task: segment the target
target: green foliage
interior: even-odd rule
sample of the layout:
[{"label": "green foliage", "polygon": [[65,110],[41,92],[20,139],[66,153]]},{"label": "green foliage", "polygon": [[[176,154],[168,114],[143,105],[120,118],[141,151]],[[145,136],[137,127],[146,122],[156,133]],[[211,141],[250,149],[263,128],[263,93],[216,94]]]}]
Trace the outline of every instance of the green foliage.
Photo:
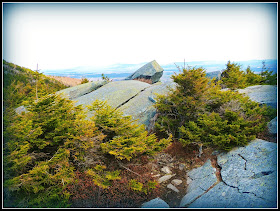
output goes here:
[{"label": "green foliage", "polygon": [[253,72],[250,67],[249,65],[246,70],[246,80],[247,86],[257,85],[262,83],[263,77],[260,75],[253,73]]},{"label": "green foliage", "polygon": [[205,109],[205,100],[208,94],[207,95],[210,79],[206,78],[206,74],[204,68],[193,68],[189,67],[188,69],[183,69],[183,73],[173,75],[172,78],[177,85],[175,89],[167,96],[163,95],[157,95],[157,101],[156,106],[159,116],[155,125],[156,129],[164,134],[172,134],[176,138],[180,137],[180,133],[178,129],[188,121],[192,121],[196,119],[200,113],[203,113]]},{"label": "green foliage", "polygon": [[263,66],[262,69],[261,74],[260,74],[263,80],[262,79],[262,84],[269,85],[277,85],[277,76],[276,72],[274,75],[272,71],[268,71],[270,70],[266,67],[265,61],[262,62]]},{"label": "green foliage", "polygon": [[[156,105],[159,115],[156,124],[156,129],[166,135],[170,133],[179,141],[184,145],[193,144],[201,144],[210,146],[225,150],[229,150],[236,146],[241,146],[246,145],[249,141],[253,139],[260,133],[265,130],[267,122],[272,115],[272,111],[265,106],[259,106],[258,103],[251,101],[249,97],[245,97],[241,94],[230,90],[226,91],[221,91],[219,82],[215,83],[209,80],[205,84],[205,74],[198,74],[197,72],[203,73],[204,72],[200,67],[195,71],[193,69],[185,69],[181,74],[173,76],[174,81],[177,85],[176,89],[167,96],[159,96]],[[186,82],[192,81],[191,84]],[[177,80],[182,78],[185,80]],[[232,65],[237,68],[235,64]]]},{"label": "green foliage", "polygon": [[90,81],[86,78],[82,78],[81,84],[88,83]]},{"label": "green foliage", "polygon": [[119,180],[122,178],[119,176],[120,172],[118,170],[114,171],[105,171],[106,167],[107,166],[97,164],[94,168],[95,169],[88,169],[85,174],[91,177],[92,177],[94,184],[102,188],[107,188],[111,186],[112,185],[111,181],[115,180]]},{"label": "green foliage", "polygon": [[129,184],[130,188],[136,191],[142,191],[143,187],[143,184],[141,182],[137,182],[137,180],[135,179],[131,179]]},{"label": "green foliage", "polygon": [[100,145],[103,152],[113,155],[118,159],[122,160],[123,159],[129,160],[132,158],[141,154],[153,154],[162,150],[167,147],[171,140],[171,136],[167,139],[162,139],[158,141],[154,134],[148,135],[148,133],[145,129],[143,125],[139,125],[135,123],[130,116],[123,116],[122,113],[114,109],[105,102],[97,100],[90,106],[89,105],[89,110],[94,112],[92,119],[95,124],[102,132],[106,136],[104,140],[105,143],[101,143]]},{"label": "green foliage", "polygon": [[103,73],[101,74],[102,80],[109,82],[110,80],[110,79],[107,75],[106,77]]},{"label": "green foliage", "polygon": [[272,74],[274,73],[267,68],[266,69],[265,61],[261,62],[263,63],[262,72],[259,74],[255,74],[251,69],[249,65],[245,71],[245,72],[242,70],[240,65],[236,63],[232,63],[228,61],[226,70],[222,72],[221,77],[222,84],[226,86],[226,87],[234,90],[235,89],[244,88],[248,86],[257,85],[276,85],[277,83],[277,74]]},{"label": "green foliage", "polygon": [[[23,67],[21,67],[12,63],[9,63],[3,60],[3,73],[4,71],[3,80],[3,97],[4,107],[10,107],[14,108],[21,105],[25,101],[32,101],[36,99],[36,84],[37,82],[38,93],[38,97],[41,97],[45,95],[53,93],[62,89],[67,88],[66,86],[61,83],[42,74]],[[27,105],[30,103],[28,102],[25,104]]]},{"label": "green foliage", "polygon": [[136,191],[143,192],[146,194],[156,188],[156,187],[158,183],[155,181],[150,180],[144,184],[140,182],[135,179],[131,179],[129,182],[129,186],[132,190]]},{"label": "green foliage", "polygon": [[92,121],[84,120],[85,116],[80,106],[75,107],[72,101],[56,95],[48,95],[31,104],[28,108],[28,112],[16,116],[5,132],[9,138],[7,145],[7,154],[4,158],[5,168],[5,180],[4,185],[19,201],[25,198],[26,202],[21,206],[34,207],[63,207],[67,206],[69,194],[63,190],[67,184],[73,182],[74,172],[74,164],[83,161],[87,150],[91,148],[96,144],[96,140],[102,140],[103,137],[97,129]]},{"label": "green foliage", "polygon": [[[93,120],[87,120],[84,111],[81,106],[74,106],[74,102],[59,95],[51,94],[45,86],[40,86],[41,82],[51,86],[51,82],[42,75],[9,63],[4,62],[7,74],[14,74],[20,80],[10,81],[9,76],[6,82],[6,96],[12,96],[13,92],[18,93],[20,87],[31,89],[32,94],[26,98],[22,97],[20,100],[14,99],[6,103],[5,112],[13,114],[4,120],[5,124],[4,133],[5,140],[4,145],[4,191],[5,206],[18,207],[69,207],[73,192],[69,191],[69,186],[79,181],[75,181],[75,175],[78,170],[83,172],[98,187],[98,191],[109,189],[108,196],[123,186],[116,182],[121,180],[122,171],[111,167],[107,168],[104,163],[108,163],[108,158],[112,159],[111,155],[118,159],[112,162],[123,159],[130,160],[134,157],[146,154],[151,155],[164,149],[171,142],[171,136],[167,139],[157,140],[155,134],[148,135],[143,126],[135,124],[130,117],[125,117],[119,112],[109,106],[105,102],[95,101],[90,109],[94,112]],[[129,192],[128,198],[134,196],[142,200],[154,191],[157,185],[154,181],[141,180],[143,189],[140,195],[132,195],[128,180],[124,179],[125,185],[125,190]],[[38,82],[38,97],[37,101],[33,85],[26,76],[27,75]],[[17,115],[13,109],[19,105],[25,105],[27,111]],[[20,98],[21,94],[16,97]],[[141,195],[143,192],[146,196]]]},{"label": "green foliage", "polygon": [[246,86],[246,80],[245,73],[241,70],[241,66],[240,65],[236,63],[232,63],[229,61],[228,61],[226,69],[222,72],[221,77],[222,83],[228,87],[228,88],[232,89],[245,88]]}]

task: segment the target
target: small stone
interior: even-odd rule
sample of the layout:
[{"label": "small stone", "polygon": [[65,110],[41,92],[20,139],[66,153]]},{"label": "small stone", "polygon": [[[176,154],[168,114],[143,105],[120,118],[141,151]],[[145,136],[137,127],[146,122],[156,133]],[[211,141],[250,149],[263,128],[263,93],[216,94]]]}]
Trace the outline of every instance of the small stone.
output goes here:
[{"label": "small stone", "polygon": [[178,179],[174,179],[170,182],[174,185],[176,185],[176,186],[181,184],[182,182],[182,180]]},{"label": "small stone", "polygon": [[170,168],[166,166],[162,168],[161,167],[161,171],[162,171],[167,174],[171,174],[172,173],[170,169],[168,169]]},{"label": "small stone", "polygon": [[163,200],[158,197],[159,198],[156,198],[145,203],[143,203],[141,207],[144,208],[169,208],[169,205]]},{"label": "small stone", "polygon": [[186,168],[184,164],[180,163],[179,166],[179,170],[181,170],[181,171],[185,169]]},{"label": "small stone", "polygon": [[187,179],[186,183],[189,184],[193,181],[192,180],[190,177],[187,177]]},{"label": "small stone", "polygon": [[170,184],[168,184],[167,187],[168,188],[178,193],[179,191],[174,185]]},{"label": "small stone", "polygon": [[167,175],[166,175],[159,178],[158,181],[160,183],[164,182],[168,180],[172,177],[176,175],[177,174],[169,175],[171,174]]}]

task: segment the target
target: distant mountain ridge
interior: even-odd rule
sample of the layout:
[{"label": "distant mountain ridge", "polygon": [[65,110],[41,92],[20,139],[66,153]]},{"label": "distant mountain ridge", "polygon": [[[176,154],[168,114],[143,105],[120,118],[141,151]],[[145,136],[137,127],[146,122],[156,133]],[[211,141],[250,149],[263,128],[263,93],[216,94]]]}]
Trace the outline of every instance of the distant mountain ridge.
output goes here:
[{"label": "distant mountain ridge", "polygon": [[[102,73],[112,79],[119,80],[129,76],[130,74],[134,72],[146,63],[134,64],[119,64],[111,65],[107,67],[101,67],[99,68],[87,66],[85,67],[82,66],[69,69],[51,70],[44,70],[44,73],[48,75],[59,76],[64,76],[74,78],[80,78],[84,77],[88,78],[95,79],[101,78]],[[270,60],[259,60],[237,61],[230,61],[237,63],[241,65],[244,71],[249,65],[252,71],[259,73],[262,69],[262,61],[266,61],[266,67],[275,73],[277,72],[277,60],[268,59]],[[207,71],[205,72],[221,71],[226,68],[227,61],[196,61],[192,62],[185,62],[185,66],[191,66],[202,67]],[[179,72],[176,65],[182,69],[184,66],[184,62],[176,62],[172,63],[163,65],[159,63],[159,64],[164,70],[162,80],[166,79],[171,76],[175,72]]]}]

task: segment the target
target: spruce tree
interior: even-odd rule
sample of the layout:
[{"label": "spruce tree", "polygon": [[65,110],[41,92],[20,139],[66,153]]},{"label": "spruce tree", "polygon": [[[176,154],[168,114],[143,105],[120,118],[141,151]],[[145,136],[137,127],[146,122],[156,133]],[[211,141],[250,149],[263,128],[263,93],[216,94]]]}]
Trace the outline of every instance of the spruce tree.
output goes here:
[{"label": "spruce tree", "polygon": [[75,165],[83,162],[88,149],[93,148],[95,144],[102,140],[104,136],[98,131],[93,122],[84,119],[85,115],[80,106],[75,107],[72,101],[56,95],[48,95],[31,104],[28,108],[28,112],[17,115],[13,120],[12,124],[8,126],[5,132],[8,139],[6,153],[4,157],[4,166],[5,178],[4,186],[7,191],[12,193],[13,198],[17,200],[16,205],[21,201],[23,202],[18,206],[29,207],[63,207],[68,206],[69,193],[65,189],[68,183],[73,182]]},{"label": "spruce tree", "polygon": [[134,157],[144,154],[149,154],[151,155],[161,151],[167,147],[170,142],[172,137],[165,139],[157,140],[157,137],[153,134],[148,135],[148,132],[145,130],[144,125],[138,125],[134,119],[133,121],[131,116],[124,116],[121,112],[116,110],[110,106],[105,102],[97,100],[88,108],[94,113],[92,120],[96,126],[105,136],[104,141],[100,145],[103,152],[113,155],[116,159],[121,160],[125,159],[130,160]]},{"label": "spruce tree", "polygon": [[241,70],[241,66],[240,65],[236,63],[232,63],[229,61],[228,61],[226,69],[222,72],[221,77],[222,83],[228,88],[232,89],[245,88],[246,86],[246,80],[245,73]]}]

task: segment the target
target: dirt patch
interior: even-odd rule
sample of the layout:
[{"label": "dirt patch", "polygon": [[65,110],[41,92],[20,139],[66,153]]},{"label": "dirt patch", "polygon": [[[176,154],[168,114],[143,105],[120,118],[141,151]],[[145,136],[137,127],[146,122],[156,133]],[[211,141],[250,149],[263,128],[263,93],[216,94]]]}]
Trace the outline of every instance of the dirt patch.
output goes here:
[{"label": "dirt patch", "polygon": [[49,77],[61,82],[62,83],[67,86],[71,86],[69,87],[75,86],[81,84],[82,79],[73,78],[60,76],[55,76],[47,75],[47,77]]},{"label": "dirt patch", "polygon": [[[210,148],[203,148],[203,152],[199,158],[198,146],[194,145],[191,145],[187,147],[183,147],[181,143],[177,142],[173,142],[170,146],[161,153],[156,156],[153,161],[153,166],[151,169],[152,173],[157,179],[166,174],[160,169],[167,166],[171,170],[172,174],[177,174],[170,179],[164,182],[160,183],[160,190],[161,195],[159,197],[165,201],[169,206],[174,208],[178,208],[183,197],[185,196],[188,184],[187,183],[187,172],[194,168],[196,168],[203,165],[207,160],[212,158],[212,154],[213,150]],[[166,187],[170,184],[173,179],[177,179],[182,180],[182,183],[178,185],[174,185],[179,191],[178,193]]]}]

